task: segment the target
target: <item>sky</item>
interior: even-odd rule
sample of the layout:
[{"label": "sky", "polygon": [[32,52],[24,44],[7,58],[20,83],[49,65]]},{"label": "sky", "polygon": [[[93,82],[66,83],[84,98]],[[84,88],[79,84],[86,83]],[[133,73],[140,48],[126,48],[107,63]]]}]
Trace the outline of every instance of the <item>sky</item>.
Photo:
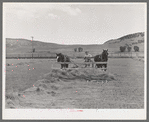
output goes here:
[{"label": "sky", "polygon": [[145,32],[146,14],[146,3],[128,3],[130,4],[122,3],[117,4],[113,3],[83,3],[42,3],[18,3],[3,3],[3,33],[6,38],[17,38],[32,39],[31,36],[34,36],[33,40],[35,40],[52,43],[65,44],[101,44],[107,41],[112,39],[116,39],[129,34],[140,32]]}]

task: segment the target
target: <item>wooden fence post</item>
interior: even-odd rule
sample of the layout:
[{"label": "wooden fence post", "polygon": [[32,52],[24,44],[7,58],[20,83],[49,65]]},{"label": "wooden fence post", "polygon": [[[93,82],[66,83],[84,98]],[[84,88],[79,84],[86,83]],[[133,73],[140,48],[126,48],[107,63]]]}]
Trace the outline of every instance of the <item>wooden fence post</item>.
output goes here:
[{"label": "wooden fence post", "polygon": [[138,59],[138,52],[136,52],[136,56]]}]

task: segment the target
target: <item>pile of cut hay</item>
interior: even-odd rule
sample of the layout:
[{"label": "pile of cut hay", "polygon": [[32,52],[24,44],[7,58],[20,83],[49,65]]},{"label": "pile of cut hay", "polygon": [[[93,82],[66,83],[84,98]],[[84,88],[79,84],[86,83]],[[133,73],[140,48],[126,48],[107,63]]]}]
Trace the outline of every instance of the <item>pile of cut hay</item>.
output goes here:
[{"label": "pile of cut hay", "polygon": [[5,108],[17,108],[15,107],[19,106],[18,92],[13,92],[11,93],[7,93],[5,98],[6,102],[5,106],[7,107]]},{"label": "pile of cut hay", "polygon": [[[27,100],[31,98],[33,99],[31,100],[37,99],[35,98],[41,95],[41,96],[45,96],[47,95],[52,97],[58,94],[64,86],[64,85],[68,84],[65,82],[73,82],[73,80],[82,81],[91,81],[95,80],[99,82],[102,81],[109,81],[116,80],[116,76],[110,73],[101,71],[98,69],[84,69],[86,68],[79,69],[75,68],[73,69],[68,69],[64,70],[58,69],[54,69],[50,72],[49,73],[44,75],[43,78],[43,79],[36,81],[33,86],[21,92],[12,93],[6,94],[6,108],[21,108],[20,101],[24,105],[26,101]],[[25,96],[25,97],[22,96],[26,95]],[[30,95],[30,98],[27,98],[29,97]],[[26,97],[27,95],[28,97]]]},{"label": "pile of cut hay", "polygon": [[[49,73],[44,76],[45,79],[49,80],[54,82],[56,80],[56,81],[58,80],[59,82],[59,79],[64,80],[62,79],[73,80],[77,79],[92,80],[107,80],[109,81],[116,80],[116,79],[115,75],[114,75],[110,73],[104,72],[98,69],[87,69],[83,68],[81,69],[77,69],[73,68],[75,69],[68,69],[64,70],[58,69],[54,69]],[[54,78],[54,81],[53,80]]]}]

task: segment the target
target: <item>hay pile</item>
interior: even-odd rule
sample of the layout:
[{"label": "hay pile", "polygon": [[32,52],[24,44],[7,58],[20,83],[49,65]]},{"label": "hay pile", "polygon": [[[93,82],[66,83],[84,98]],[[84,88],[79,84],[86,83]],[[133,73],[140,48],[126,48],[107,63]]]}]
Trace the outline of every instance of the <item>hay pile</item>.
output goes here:
[{"label": "hay pile", "polygon": [[81,79],[88,80],[92,81],[90,80],[106,80],[110,81],[112,80],[116,80],[116,78],[113,74],[101,71],[102,70],[96,69],[87,69],[83,68],[81,69],[77,69],[73,68],[75,69],[68,69],[64,70],[58,69],[54,69],[49,73],[44,76],[44,78],[50,80],[54,82],[53,78],[54,79],[61,80],[65,79],[70,80]]},{"label": "hay pile", "polygon": [[18,92],[10,92],[12,93],[7,93],[5,98],[6,102],[6,106],[5,104],[6,108],[15,108],[18,106],[19,106]]},{"label": "hay pile", "polygon": [[47,93],[51,94],[50,93],[54,92],[61,87],[63,87],[63,82],[72,82],[73,80],[84,81],[95,81],[99,82],[108,81],[116,80],[116,76],[110,73],[104,72],[98,69],[87,69],[89,70],[83,69],[68,69],[64,70],[58,69],[53,69],[52,71],[47,74],[45,74],[42,80],[40,80],[36,81],[34,85],[34,89],[32,88],[29,89],[24,92],[28,93],[26,92],[32,92],[32,93],[36,91],[37,92],[41,91],[40,92],[44,93],[42,94]]},{"label": "hay pile", "polygon": [[[46,98],[47,94],[49,99],[50,95],[52,97],[56,96],[67,83],[68,82],[72,82],[73,80],[82,81],[90,81],[95,80],[99,82],[104,80],[109,81],[116,80],[116,76],[112,74],[105,72],[101,71],[98,69],[87,69],[84,68],[80,69],[68,69],[64,70],[58,69],[54,69],[50,72],[49,73],[44,75],[43,78],[43,79],[36,81],[33,86],[21,92],[17,93],[11,93],[6,95],[6,108],[21,108],[20,102],[21,100],[22,105],[26,104],[27,101],[30,101],[31,98],[35,102],[37,97],[45,96]],[[25,95],[25,97],[22,96]]]}]

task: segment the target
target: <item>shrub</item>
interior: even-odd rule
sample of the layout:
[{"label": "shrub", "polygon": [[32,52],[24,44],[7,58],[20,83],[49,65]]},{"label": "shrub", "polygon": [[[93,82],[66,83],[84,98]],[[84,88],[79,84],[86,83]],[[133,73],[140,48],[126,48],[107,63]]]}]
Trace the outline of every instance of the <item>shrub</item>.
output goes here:
[{"label": "shrub", "polygon": [[143,40],[138,40],[138,43],[143,43],[145,41]]},{"label": "shrub", "polygon": [[134,46],[134,50],[135,52],[139,52],[139,47],[138,46]]},{"label": "shrub", "polygon": [[134,42],[131,44],[138,44],[138,42]]},{"label": "shrub", "polygon": [[78,50],[80,52],[84,51],[83,50],[83,48],[79,47]]},{"label": "shrub", "polygon": [[128,52],[130,52],[132,48],[131,47],[127,47]]},{"label": "shrub", "polygon": [[144,35],[144,33],[141,33],[142,38]]},{"label": "shrub", "polygon": [[130,44],[125,44],[126,47],[130,46],[128,45]]},{"label": "shrub", "polygon": [[35,52],[35,48],[33,48],[33,52]]},{"label": "shrub", "polygon": [[74,51],[77,52],[77,48],[74,48]]},{"label": "shrub", "polygon": [[123,52],[125,51],[126,47],[127,46],[120,46],[120,51]]}]

